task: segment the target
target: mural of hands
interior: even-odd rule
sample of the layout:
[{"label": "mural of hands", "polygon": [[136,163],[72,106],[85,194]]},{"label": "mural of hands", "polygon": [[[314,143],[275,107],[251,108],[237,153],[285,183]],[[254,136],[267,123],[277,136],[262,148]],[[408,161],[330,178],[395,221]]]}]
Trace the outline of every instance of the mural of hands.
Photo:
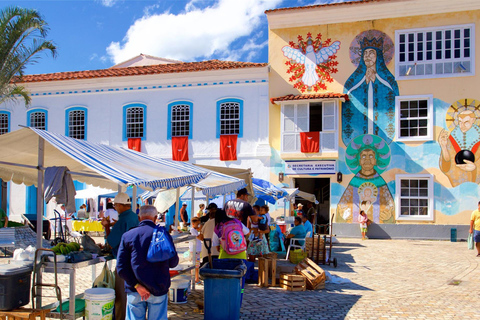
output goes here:
[{"label": "mural of hands", "polygon": [[476,170],[476,164],[471,161],[465,159],[462,161],[466,164],[457,164],[456,167],[467,172],[470,172]]},{"label": "mural of hands", "polygon": [[450,133],[446,130],[444,129],[443,128],[438,137],[438,141],[440,145],[442,148],[446,148],[447,146],[449,134]]}]

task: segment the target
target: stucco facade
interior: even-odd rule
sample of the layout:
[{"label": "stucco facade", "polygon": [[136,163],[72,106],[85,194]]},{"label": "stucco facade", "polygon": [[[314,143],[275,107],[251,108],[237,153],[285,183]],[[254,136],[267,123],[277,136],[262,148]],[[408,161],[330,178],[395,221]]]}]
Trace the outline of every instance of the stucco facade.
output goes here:
[{"label": "stucco facade", "polygon": [[[288,165],[298,160],[303,165],[316,161],[335,162],[334,170],[313,169],[309,172],[287,174],[284,183],[294,186],[302,185],[302,180],[325,179],[317,188],[304,191],[316,193],[318,199],[327,188],[329,193],[320,209],[325,218],[333,216],[335,233],[346,236],[359,236],[357,218],[360,210],[364,210],[374,223],[370,232],[371,237],[422,238],[449,239],[451,228],[457,228],[459,237],[466,238],[471,212],[479,201],[478,143],[480,139],[478,127],[480,121],[478,88],[480,84],[477,63],[480,53],[476,46],[479,34],[480,2],[466,0],[454,1],[366,1],[266,11],[269,22],[269,63],[272,69],[269,76],[270,118],[269,139],[274,153],[283,164],[276,166],[275,174],[289,171]],[[286,135],[299,134],[300,138],[309,127],[320,131],[320,150],[316,152],[301,152],[297,145],[292,147]],[[330,102],[336,123],[330,127],[337,134],[323,140],[323,132],[328,124],[324,119]],[[307,77],[309,56],[317,66],[313,81]],[[321,148],[329,139],[333,141],[328,149]],[[316,55],[308,55],[309,43]],[[292,128],[287,126],[286,120],[296,122]],[[292,93],[296,98],[284,98]],[[317,108],[323,108],[319,117]],[[302,115],[305,110],[310,117]]]},{"label": "stucco facade", "polygon": [[[31,125],[29,116],[31,112],[40,111],[46,113],[46,126],[49,131],[69,135],[69,112],[73,108],[85,111],[85,138],[89,141],[128,148],[128,140],[125,133],[126,122],[125,110],[131,106],[143,108],[143,133],[141,137],[141,151],[162,158],[172,159],[172,105],[189,105],[188,152],[188,162],[218,166],[251,168],[257,178],[269,179],[270,151],[268,139],[268,73],[266,64],[225,63],[217,61],[208,62],[168,64],[157,66],[161,72],[153,71],[149,74],[141,70],[151,70],[152,66],[134,67],[138,71],[130,72],[131,68],[120,68],[59,74],[26,76],[24,84],[32,95],[32,105],[27,109],[21,101],[0,106],[0,112],[8,113],[10,130],[16,130],[21,125]],[[219,102],[233,101],[238,103],[239,108],[240,124],[236,151],[237,161],[220,161],[220,127]],[[9,183],[8,202],[9,215],[14,219],[26,211],[26,186]],[[174,68],[174,72],[164,73],[162,68]],[[111,72],[119,75],[111,76]]]}]

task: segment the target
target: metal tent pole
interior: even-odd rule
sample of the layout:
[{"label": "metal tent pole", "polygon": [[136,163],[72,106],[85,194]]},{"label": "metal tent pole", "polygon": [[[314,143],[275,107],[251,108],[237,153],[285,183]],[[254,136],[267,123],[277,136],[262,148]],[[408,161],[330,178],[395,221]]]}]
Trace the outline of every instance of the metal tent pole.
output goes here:
[{"label": "metal tent pole", "polygon": [[192,184],[191,187],[191,203],[190,222],[191,220],[195,215],[193,214],[194,210],[195,206],[194,208],[195,200],[195,188]]},{"label": "metal tent pole", "polygon": [[42,243],[43,229],[43,222],[44,200],[43,188],[44,186],[44,173],[43,169],[44,163],[44,152],[45,142],[43,138],[39,136],[38,149],[38,155],[37,190],[37,220],[36,225],[37,223],[36,230],[37,230],[36,237],[36,248],[39,249],[43,247]]},{"label": "metal tent pole", "polygon": [[137,206],[137,186],[135,185],[133,185],[132,196],[132,211],[135,212],[136,212]]},{"label": "metal tent pole", "polygon": [[178,227],[179,223],[179,214],[180,196],[180,188],[179,186],[176,190],[176,197],[175,214],[175,219],[174,221],[175,231]]}]

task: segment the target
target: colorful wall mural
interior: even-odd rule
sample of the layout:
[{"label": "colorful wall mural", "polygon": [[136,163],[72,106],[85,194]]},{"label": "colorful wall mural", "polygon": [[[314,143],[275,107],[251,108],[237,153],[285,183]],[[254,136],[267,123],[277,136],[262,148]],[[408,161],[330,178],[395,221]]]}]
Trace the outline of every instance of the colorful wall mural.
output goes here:
[{"label": "colorful wall mural", "polygon": [[[403,76],[396,82],[394,67],[396,45],[400,46],[400,40],[394,44],[396,35],[409,30],[412,37],[425,27],[424,33],[442,28],[456,30],[459,24],[476,24],[480,16],[480,10],[468,11],[454,11],[429,17],[428,21],[410,17],[400,17],[393,19],[373,19],[369,21],[343,21],[340,12],[338,16],[341,23],[325,23],[320,17],[317,25],[307,25],[299,21],[291,27],[280,26],[269,30],[270,63],[269,89],[270,97],[278,97],[293,93],[346,93],[350,97],[347,101],[339,103],[339,118],[338,154],[286,154],[281,152],[281,109],[277,105],[270,107],[270,141],[279,161],[292,160],[336,160],[336,171],[343,173],[343,181],[338,181],[336,176],[319,175],[314,178],[330,178],[329,210],[337,223],[357,223],[359,211],[364,210],[373,222],[383,224],[412,225],[416,224],[435,225],[467,225],[472,210],[476,208],[480,193],[480,100],[474,100],[480,84],[480,78],[476,75],[456,73],[429,76],[414,72],[408,79]],[[412,136],[395,140],[396,127],[399,122],[396,118],[395,107],[396,96],[406,101],[428,100],[428,137]],[[403,179],[414,179],[432,178],[428,194],[429,206],[428,217],[400,211],[400,200],[406,194],[395,194],[401,190],[397,183],[400,174]],[[328,47],[337,42],[342,44],[327,61],[336,63],[328,69],[317,63],[317,55],[323,47]],[[471,49],[479,36],[477,33],[469,38]],[[314,35],[333,38],[330,42],[319,40]],[[321,70],[328,70],[330,78],[321,78]],[[307,67],[315,67],[316,74],[306,73]],[[296,177],[285,176],[285,183],[291,185],[291,179]],[[418,51],[418,40],[414,37],[415,46],[411,50]],[[281,19],[271,14],[268,19]],[[428,47],[425,33],[424,50]],[[351,226],[340,226],[350,231]],[[381,230],[391,230],[388,225]],[[478,49],[475,55],[478,64]],[[349,50],[344,49],[350,43]]]},{"label": "colorful wall mural", "polygon": [[317,92],[321,89],[326,90],[327,88],[326,83],[333,82],[331,75],[339,71],[335,68],[338,64],[335,54],[340,48],[340,41],[332,42],[330,38],[322,42],[320,32],[313,40],[311,33],[308,32],[306,42],[300,34],[298,37],[298,43],[290,41],[288,46],[284,46],[282,49],[284,56],[291,59],[285,63],[289,67],[286,73],[291,74],[289,81],[294,83],[294,87],[303,92],[310,90]]},{"label": "colorful wall mural", "polygon": [[393,44],[390,38],[383,32],[376,30],[368,30],[356,36],[350,47],[350,58],[353,64],[358,64],[357,68],[345,83],[343,92],[349,94],[349,100],[344,103],[342,111],[342,139],[346,146],[357,136],[363,134],[371,134],[378,135],[389,144],[395,136],[395,96],[399,95],[399,89],[394,77],[385,65],[391,60],[393,53]]},{"label": "colorful wall mural", "polygon": [[447,129],[443,129],[438,136],[438,142],[441,148],[441,154],[439,164],[441,170],[448,178],[450,182],[454,187],[466,182],[471,182],[480,183],[480,152],[479,148],[480,144],[480,101],[467,99],[457,101],[447,109],[446,117]]},{"label": "colorful wall mural", "polygon": [[378,136],[366,134],[355,137],[348,146],[346,150],[345,159],[347,166],[355,175],[349,183],[340,200],[337,207],[337,222],[358,222],[358,218],[360,210],[364,210],[370,220],[379,223],[393,223],[395,217],[394,213],[395,209],[393,198],[385,181],[380,175],[389,165],[391,156],[389,147],[385,140]]}]

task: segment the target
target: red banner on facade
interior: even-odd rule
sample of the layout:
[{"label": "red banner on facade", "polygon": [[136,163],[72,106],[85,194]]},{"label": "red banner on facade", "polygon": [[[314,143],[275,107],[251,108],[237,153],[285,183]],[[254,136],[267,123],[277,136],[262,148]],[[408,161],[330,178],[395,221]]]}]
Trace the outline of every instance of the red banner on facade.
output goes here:
[{"label": "red banner on facade", "polygon": [[141,138],[129,138],[128,141],[128,148],[136,151],[141,152]]},{"label": "red banner on facade", "polygon": [[225,161],[233,161],[237,160],[237,135],[221,135],[220,138],[220,160]]},{"label": "red banner on facade", "polygon": [[320,145],[319,140],[319,136],[320,138],[319,132],[301,132],[300,134],[301,148],[301,152],[304,153],[318,153]]},{"label": "red banner on facade", "polygon": [[179,137],[172,137],[172,160],[177,161],[187,161],[189,160],[188,153],[188,136],[183,136]]}]

